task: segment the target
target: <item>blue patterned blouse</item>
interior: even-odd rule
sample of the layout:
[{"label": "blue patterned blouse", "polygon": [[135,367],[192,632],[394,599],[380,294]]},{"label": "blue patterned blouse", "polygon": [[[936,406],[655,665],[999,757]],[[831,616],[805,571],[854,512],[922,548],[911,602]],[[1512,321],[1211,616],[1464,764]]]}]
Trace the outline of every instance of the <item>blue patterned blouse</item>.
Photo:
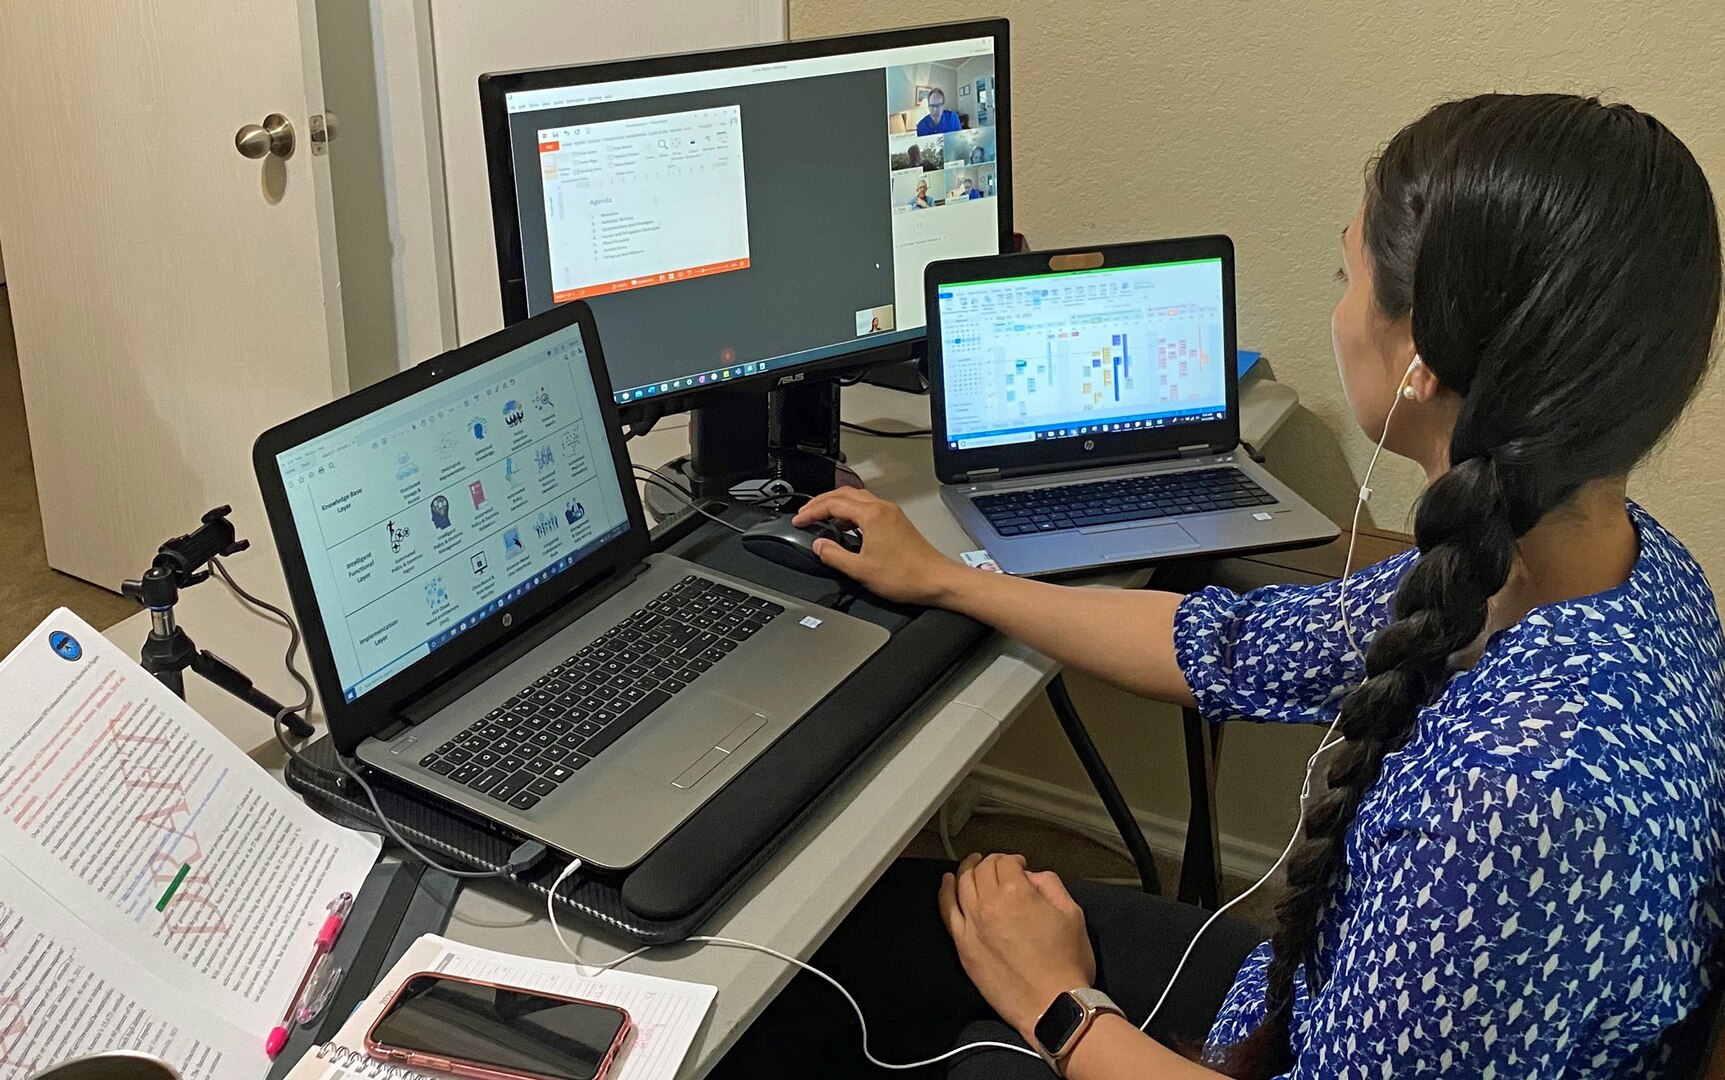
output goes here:
[{"label": "blue patterned blouse", "polygon": [[[1660,1033],[1698,1005],[1714,972],[1703,970],[1725,912],[1725,645],[1713,594],[1693,557],[1648,514],[1630,505],[1641,548],[1629,580],[1607,593],[1538,609],[1491,639],[1482,656],[1420,714],[1414,739],[1388,758],[1346,838],[1346,876],[1328,907],[1296,994],[1293,1077],[1620,1077],[1658,1074],[1664,1049]],[[1205,717],[1328,724],[1362,668],[1340,625],[1337,585],[1267,587],[1242,595],[1212,587],[1183,601],[1176,622],[1177,654]],[[1242,1039],[1262,1016],[1267,942],[1245,962],[1209,1036],[1212,1048]],[[1393,588],[1416,556],[1411,552],[1356,573],[1346,594],[1357,638],[1387,622]]]}]

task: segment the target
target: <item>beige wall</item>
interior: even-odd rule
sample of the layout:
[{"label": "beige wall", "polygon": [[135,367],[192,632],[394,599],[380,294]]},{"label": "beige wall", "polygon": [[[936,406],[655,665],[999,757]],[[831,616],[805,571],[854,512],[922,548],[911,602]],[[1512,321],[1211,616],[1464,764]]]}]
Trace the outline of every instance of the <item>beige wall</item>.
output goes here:
[{"label": "beige wall", "polygon": [[[1278,376],[1298,389],[1306,409],[1271,447],[1275,469],[1334,517],[1346,512],[1370,448],[1356,430],[1338,392],[1328,334],[1340,229],[1352,215],[1367,158],[1404,123],[1438,100],[1489,90],[1559,90],[1597,93],[1651,110],[1688,142],[1725,200],[1725,8],[1716,0],[1569,2],[1558,0],[1437,0],[1421,4],[1367,0],[997,0],[974,11],[1011,17],[1014,184],[1019,229],[1043,247],[1224,230],[1239,246],[1240,341],[1271,356]],[[1691,546],[1716,582],[1725,587],[1725,380],[1716,373],[1664,456],[1635,479],[1632,490]],[[1146,706],[1081,684],[1073,688],[1136,804],[1163,813],[1184,813],[1183,773],[1167,719],[1145,722]],[[1269,843],[1289,823],[1303,742],[1294,734],[1238,728],[1223,757],[1223,828]],[[908,0],[790,0],[791,34],[800,37],[929,22],[931,8]],[[1043,709],[1015,728],[990,762],[1071,784],[1080,782]],[[1420,480],[1415,469],[1396,461],[1374,477],[1376,522],[1403,529]]]}]

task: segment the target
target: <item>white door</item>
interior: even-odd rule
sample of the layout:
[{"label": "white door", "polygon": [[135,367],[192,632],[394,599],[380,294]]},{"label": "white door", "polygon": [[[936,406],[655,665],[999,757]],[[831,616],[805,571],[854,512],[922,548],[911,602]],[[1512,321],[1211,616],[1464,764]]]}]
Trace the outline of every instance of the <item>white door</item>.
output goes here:
[{"label": "white door", "polygon": [[[146,568],[158,543],[187,529],[212,505],[231,502],[240,533],[271,550],[250,457],[251,442],[263,429],[347,391],[327,158],[313,153],[312,121],[323,109],[312,0],[109,0],[101,4],[6,0],[0,3],[0,219],[33,455],[50,565],[108,588]],[[235,148],[238,129],[282,113],[294,130],[292,154],[249,160]]]}]

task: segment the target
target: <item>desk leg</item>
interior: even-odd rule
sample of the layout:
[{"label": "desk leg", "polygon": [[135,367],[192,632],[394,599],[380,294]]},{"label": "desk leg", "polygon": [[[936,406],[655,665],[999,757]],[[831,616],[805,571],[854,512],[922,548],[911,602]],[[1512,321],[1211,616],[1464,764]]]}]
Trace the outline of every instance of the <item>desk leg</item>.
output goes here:
[{"label": "desk leg", "polygon": [[1056,675],[1047,688],[1048,697],[1062,729],[1131,855],[1145,892],[1160,896],[1162,888],[1154,858],[1146,839],[1093,742],[1067,691],[1062,676]]},{"label": "desk leg", "polygon": [[1217,762],[1220,747],[1221,727],[1205,721],[1196,709],[1183,709],[1184,737],[1188,768],[1190,804],[1189,820],[1183,855],[1178,896],[1181,901],[1216,911],[1221,902],[1221,875],[1219,857],[1219,825],[1215,799]]}]

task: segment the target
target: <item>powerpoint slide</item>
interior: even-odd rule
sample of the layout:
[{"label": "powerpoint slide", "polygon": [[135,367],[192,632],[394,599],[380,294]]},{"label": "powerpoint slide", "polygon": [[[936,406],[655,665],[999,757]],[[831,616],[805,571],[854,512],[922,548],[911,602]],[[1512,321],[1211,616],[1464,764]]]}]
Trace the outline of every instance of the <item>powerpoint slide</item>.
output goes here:
[{"label": "powerpoint slide", "polygon": [[914,169],[933,171],[941,169],[945,163],[944,136],[924,137],[913,135],[895,135],[889,139],[890,167],[895,171]]},{"label": "powerpoint slide", "polygon": [[947,186],[946,202],[951,203],[990,197],[996,194],[995,172],[993,166],[965,166],[945,169],[945,178]]},{"label": "powerpoint slide", "polygon": [[946,178],[944,172],[925,172],[915,169],[894,172],[892,179],[892,195],[895,212],[907,212],[932,208],[941,204],[947,196]]},{"label": "powerpoint slide", "polygon": [[860,336],[894,330],[894,305],[889,304],[860,310],[856,313],[856,333]]},{"label": "powerpoint slide", "polygon": [[542,130],[538,137],[554,302],[629,290],[667,282],[748,269],[750,249],[740,111],[735,105]]},{"label": "powerpoint slide", "polygon": [[944,161],[949,165],[980,165],[994,162],[996,157],[994,128],[979,128],[944,135]]},{"label": "powerpoint slide", "polygon": [[992,56],[981,55],[948,60],[897,66],[886,68],[887,107],[889,130],[892,134],[911,133],[928,136],[987,126],[994,122],[992,97],[994,81],[994,65]]}]

